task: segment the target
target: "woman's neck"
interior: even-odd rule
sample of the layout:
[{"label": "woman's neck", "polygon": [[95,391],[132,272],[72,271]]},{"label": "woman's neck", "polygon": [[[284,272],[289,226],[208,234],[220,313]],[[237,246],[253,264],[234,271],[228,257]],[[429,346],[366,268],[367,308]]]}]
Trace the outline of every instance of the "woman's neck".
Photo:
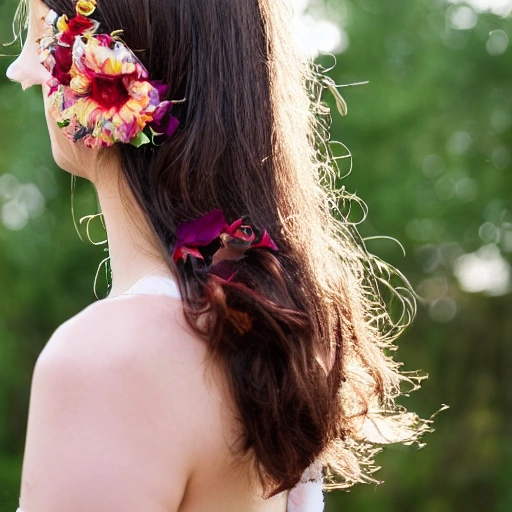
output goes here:
[{"label": "woman's neck", "polygon": [[104,217],[108,238],[110,261],[112,272],[112,286],[109,297],[113,298],[121,294],[142,277],[149,275],[164,275],[173,277],[160,251],[158,241],[124,179],[119,162],[111,162],[101,166],[101,171],[97,173],[97,178],[94,182]]}]

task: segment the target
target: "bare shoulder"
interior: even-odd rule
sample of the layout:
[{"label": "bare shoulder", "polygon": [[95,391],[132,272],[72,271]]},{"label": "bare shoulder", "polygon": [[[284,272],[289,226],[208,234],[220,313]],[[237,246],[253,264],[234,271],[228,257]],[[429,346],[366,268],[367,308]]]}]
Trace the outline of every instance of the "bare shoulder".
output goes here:
[{"label": "bare shoulder", "polygon": [[[151,418],[158,418],[158,427],[165,441],[165,432],[170,445],[178,439],[181,446],[190,448],[189,459],[201,458],[201,451],[216,451],[222,443],[226,428],[232,428],[226,423],[229,409],[234,410],[223,374],[209,363],[205,342],[192,332],[184,317],[181,301],[166,296],[143,295],[123,297],[95,302],[59,327],[48,342],[39,357],[36,366],[45,368],[43,373],[52,375],[61,382],[61,388],[86,388],[91,394],[121,388],[127,401],[134,403],[138,400]],[[204,424],[210,425],[212,435],[208,438],[204,436]]]},{"label": "bare shoulder", "polygon": [[180,315],[181,305],[175,301],[149,296],[97,302],[58,328],[37,360],[33,378],[22,483],[21,505],[26,510],[98,510],[177,510],[193,472],[197,456],[195,424],[191,420],[200,410],[200,401],[208,402],[202,374],[203,344],[187,330]]},{"label": "bare shoulder", "polygon": [[160,426],[185,443],[185,436],[192,437],[199,433],[200,426],[190,422],[190,414],[197,416],[208,414],[208,404],[217,391],[205,376],[207,353],[205,344],[191,330],[183,317],[181,301],[167,297],[146,295],[125,297],[95,302],[63,324],[56,330],[39,356],[36,366],[45,368],[44,373],[59,376],[65,386],[85,387],[92,393],[123,386],[127,400],[145,402],[152,417],[159,416]]},{"label": "bare shoulder", "polygon": [[22,509],[47,511],[82,510],[108,511],[113,510],[176,510],[195,481],[204,481],[204,460],[209,460],[213,472],[207,476],[213,481],[218,477],[219,468],[225,467],[232,461],[228,446],[232,425],[228,409],[233,406],[222,382],[209,379],[206,345],[190,331],[183,316],[181,302],[163,296],[139,296],[100,301],[93,304],[58,328],[38,358],[33,376],[26,447],[23,468],[21,503]]},{"label": "bare shoulder", "polygon": [[175,299],[162,296],[141,295],[122,297],[95,302],[61,325],[54,333],[41,354],[40,358],[55,357],[69,357],[80,360],[84,365],[87,361],[106,362],[113,362],[112,358],[129,358],[135,356],[159,360],[166,355],[180,357],[178,356],[200,357],[205,355],[204,344],[192,333],[183,316],[181,302]]}]

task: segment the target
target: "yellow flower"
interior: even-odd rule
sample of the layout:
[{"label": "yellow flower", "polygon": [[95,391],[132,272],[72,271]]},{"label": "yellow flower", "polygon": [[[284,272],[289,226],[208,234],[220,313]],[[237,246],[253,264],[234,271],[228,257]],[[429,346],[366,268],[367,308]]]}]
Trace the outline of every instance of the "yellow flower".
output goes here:
[{"label": "yellow flower", "polygon": [[90,89],[91,83],[89,79],[85,76],[80,74],[76,74],[72,79],[70,83],[70,86],[73,91],[80,95],[84,95],[88,93]]},{"label": "yellow flower", "polygon": [[57,22],[57,28],[59,32],[64,32],[67,30],[67,26],[68,18],[65,14],[60,17],[59,18]]},{"label": "yellow flower", "polygon": [[112,58],[108,58],[103,62],[102,66],[101,61],[98,63],[98,67],[103,66],[103,71],[106,75],[113,76],[118,76],[123,74],[123,63],[118,60]]},{"label": "yellow flower", "polygon": [[76,12],[84,16],[89,16],[95,11],[96,7],[96,0],[78,0],[76,6]]}]

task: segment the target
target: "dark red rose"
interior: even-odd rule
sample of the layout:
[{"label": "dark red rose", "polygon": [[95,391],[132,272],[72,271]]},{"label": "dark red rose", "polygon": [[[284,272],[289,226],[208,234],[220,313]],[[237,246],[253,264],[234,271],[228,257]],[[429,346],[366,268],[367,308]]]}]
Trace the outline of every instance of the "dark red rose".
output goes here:
[{"label": "dark red rose", "polygon": [[61,84],[65,86],[69,86],[71,81],[71,77],[69,73],[64,72],[57,66],[55,66],[55,67],[52,74],[59,82]]},{"label": "dark red rose", "polygon": [[129,98],[128,92],[123,82],[123,77],[105,77],[95,76],[92,81],[91,88],[91,98],[104,108],[109,109],[113,107],[120,108],[126,103]]},{"label": "dark red rose", "polygon": [[94,25],[93,21],[89,18],[79,14],[76,15],[76,16],[68,20],[68,27],[66,32],[69,32],[75,36],[83,34],[87,30],[93,27]]},{"label": "dark red rose", "polygon": [[62,72],[67,73],[71,69],[72,63],[72,47],[64,46],[57,44],[54,54],[53,54],[56,62],[56,66],[58,66]]},{"label": "dark red rose", "polygon": [[79,14],[67,21],[67,28],[63,33],[61,37],[61,42],[69,45],[73,45],[76,36],[81,35],[87,30],[94,26],[93,22],[88,18]]}]

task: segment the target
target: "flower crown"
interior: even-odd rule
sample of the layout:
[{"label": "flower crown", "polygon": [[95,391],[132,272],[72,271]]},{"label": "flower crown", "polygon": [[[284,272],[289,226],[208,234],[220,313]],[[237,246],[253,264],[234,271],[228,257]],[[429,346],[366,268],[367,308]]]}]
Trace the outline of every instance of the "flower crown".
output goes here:
[{"label": "flower crown", "polygon": [[158,145],[155,139],[162,142],[173,135],[180,122],[169,112],[176,101],[162,100],[168,93],[168,87],[160,81],[148,80],[149,73],[142,63],[120,38],[121,30],[106,34],[97,33],[100,23],[90,17],[96,9],[96,0],[76,0],[76,15],[70,19],[65,15],[59,16],[54,10],[50,11],[45,21],[54,28],[54,35],[40,39],[40,61],[53,76],[48,82],[49,112],[63,130],[66,137],[75,142],[82,140],[87,147],[109,147],[117,142],[128,143],[137,147],[150,143]]}]

